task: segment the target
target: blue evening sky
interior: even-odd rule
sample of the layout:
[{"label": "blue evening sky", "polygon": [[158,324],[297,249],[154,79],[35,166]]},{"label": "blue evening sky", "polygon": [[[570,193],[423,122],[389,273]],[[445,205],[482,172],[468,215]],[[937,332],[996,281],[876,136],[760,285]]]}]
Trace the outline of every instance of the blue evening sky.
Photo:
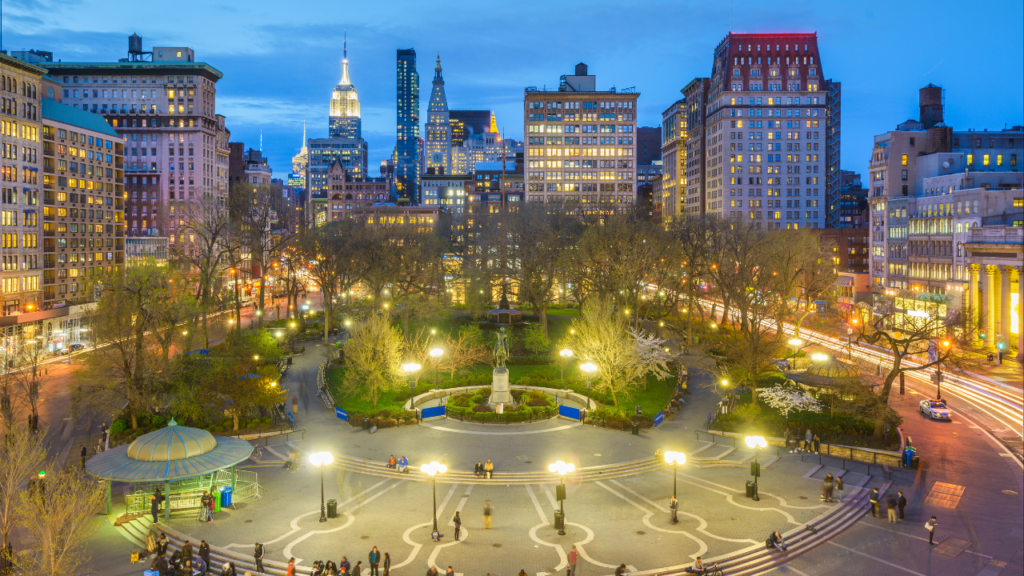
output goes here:
[{"label": "blue evening sky", "polygon": [[[3,49],[42,49],[65,61],[113,61],[126,55],[128,35],[141,34],[146,50],[154,46],[192,46],[198,61],[209,63],[225,75],[218,85],[217,112],[225,115],[234,140],[258,148],[260,136],[276,177],[285,177],[301,143],[302,123],[307,120],[309,137],[326,137],[329,95],[340,78],[343,30],[348,30],[351,77],[362,103],[363,135],[370,148],[369,173],[377,176],[380,161],[390,155],[395,142],[396,48],[417,49],[423,111],[429,98],[435,55],[440,52],[450,108],[491,109],[509,138],[522,138],[524,86],[552,87],[580,60],[588,64],[601,89],[635,86],[640,92],[639,124],[659,126],[662,111],[682,95],[678,92],[692,77],[709,75],[712,51],[730,29],[730,2],[588,0],[346,2],[315,0],[300,2],[181,0],[173,2],[136,2],[88,0],[7,0],[3,5]],[[842,81],[842,167],[865,173],[873,137],[918,114],[917,89],[931,82],[946,88],[946,123],[956,128],[999,129],[1024,123],[1024,4],[1018,0],[967,3],[942,0],[923,2],[804,1],[773,2],[735,0],[732,5],[732,30],[739,32],[817,32],[824,77]]]}]

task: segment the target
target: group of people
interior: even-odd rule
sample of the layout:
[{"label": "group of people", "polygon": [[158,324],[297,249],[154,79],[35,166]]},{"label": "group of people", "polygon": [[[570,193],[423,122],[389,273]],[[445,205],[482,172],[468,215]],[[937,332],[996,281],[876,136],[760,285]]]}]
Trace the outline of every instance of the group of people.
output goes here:
[{"label": "group of people", "polygon": [[181,549],[176,551],[168,558],[167,554],[169,544],[169,540],[165,533],[161,532],[159,537],[151,532],[147,535],[146,546],[147,552],[155,556],[150,564],[150,570],[155,571],[161,576],[202,576],[210,572],[210,546],[202,539],[197,551],[190,541],[185,541]]},{"label": "group of people", "polygon": [[212,495],[208,491],[204,491],[200,501],[199,521],[212,522],[214,521],[215,501],[216,496]]},{"label": "group of people", "polygon": [[398,473],[403,473],[407,472],[408,468],[408,459],[404,455],[397,459],[392,454],[389,458],[387,466],[390,469],[395,469]]},{"label": "group of people", "polygon": [[[905,514],[904,510],[907,505],[907,501],[903,492],[898,490],[897,495],[889,494],[886,500],[887,515],[889,523],[896,523],[905,519]],[[880,496],[877,488],[871,490],[870,499],[873,517],[881,517],[880,504]]]},{"label": "group of people", "polygon": [[474,469],[475,477],[478,478],[482,476],[486,479],[492,479],[493,476],[494,466],[493,462],[488,458],[485,464],[478,461]]},{"label": "group of people", "polygon": [[824,479],[822,487],[821,501],[830,503],[835,502],[841,502],[844,490],[844,484],[841,476],[836,479],[830,472]]},{"label": "group of people", "polygon": [[807,452],[819,453],[821,441],[817,434],[813,433],[810,429],[807,429],[804,435],[804,440],[802,446],[799,437],[788,428],[785,430],[785,440],[786,448],[790,453],[802,451]]},{"label": "group of people", "polygon": [[[364,565],[362,561],[357,561],[353,566],[345,555],[337,564],[331,560],[325,561],[315,560],[309,576],[363,576]],[[381,553],[375,545],[368,555],[369,572],[368,576],[389,576],[391,565],[391,559],[388,553]],[[257,543],[257,572],[263,575],[262,556],[262,546]],[[288,576],[295,576],[294,571],[295,558],[291,558],[288,564]]]}]

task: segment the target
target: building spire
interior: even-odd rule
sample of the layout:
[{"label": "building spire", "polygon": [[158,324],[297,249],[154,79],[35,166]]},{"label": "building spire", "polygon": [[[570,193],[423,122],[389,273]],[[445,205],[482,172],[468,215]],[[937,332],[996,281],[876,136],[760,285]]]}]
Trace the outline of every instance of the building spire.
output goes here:
[{"label": "building spire", "polygon": [[342,77],[339,85],[351,85],[348,68],[347,49],[347,31],[346,29],[343,45],[343,60]]},{"label": "building spire", "polygon": [[442,70],[439,53],[438,53],[436,62],[435,71],[435,76],[434,81],[443,81]]}]

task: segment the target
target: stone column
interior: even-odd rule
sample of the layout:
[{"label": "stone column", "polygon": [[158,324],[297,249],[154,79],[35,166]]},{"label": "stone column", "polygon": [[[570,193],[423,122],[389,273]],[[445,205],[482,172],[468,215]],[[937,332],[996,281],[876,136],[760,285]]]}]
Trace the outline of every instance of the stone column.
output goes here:
[{"label": "stone column", "polygon": [[995,323],[995,310],[996,302],[995,293],[997,289],[995,285],[996,266],[985,265],[984,310],[984,323],[983,330],[985,334],[984,345],[985,350],[991,352],[996,352]]},{"label": "stone column", "polygon": [[968,265],[969,278],[967,299],[969,316],[967,320],[970,340],[972,346],[977,347],[981,346],[981,342],[979,336],[980,321],[979,308],[980,304],[979,295],[979,266],[975,264]]},{"label": "stone column", "polygon": [[1024,363],[1024,267],[1019,267],[1015,270],[1017,271],[1018,293],[1017,326],[1018,327],[1017,342],[1018,349],[1016,359],[1019,362]]},{"label": "stone column", "polygon": [[1010,283],[1013,267],[1005,266],[999,268],[1001,280],[1001,284],[999,296],[1000,328],[999,327],[1000,340],[1005,347],[1004,351],[1009,355],[1012,338],[1010,329],[1011,315],[1011,296]]}]

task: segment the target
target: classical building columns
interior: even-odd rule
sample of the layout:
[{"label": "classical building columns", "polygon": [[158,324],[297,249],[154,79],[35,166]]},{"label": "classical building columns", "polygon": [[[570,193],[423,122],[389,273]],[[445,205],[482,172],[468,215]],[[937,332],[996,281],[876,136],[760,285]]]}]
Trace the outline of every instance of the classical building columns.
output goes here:
[{"label": "classical building columns", "polygon": [[997,267],[990,265],[985,265],[984,308],[984,323],[983,330],[985,335],[984,342],[984,347],[986,351],[993,352],[997,352],[996,343],[995,325],[996,319],[995,313],[997,304],[996,295],[997,290],[995,279]]},{"label": "classical building columns", "polygon": [[1024,363],[1024,267],[1018,267],[1016,270],[1018,287],[1017,322],[1018,333],[1017,336],[1017,350],[1016,361]]},{"label": "classical building columns", "polygon": [[1003,342],[1005,353],[1009,353],[1012,340],[1011,325],[1011,277],[1013,272],[1013,268],[1009,266],[1004,266],[999,268],[1001,283],[999,294],[999,303],[998,310],[1000,315],[999,330],[1000,338],[999,342]]},{"label": "classical building columns", "polygon": [[968,265],[969,277],[967,300],[968,304],[968,332],[971,344],[976,347],[981,345],[980,335],[980,310],[979,289],[979,265],[975,264]]}]

